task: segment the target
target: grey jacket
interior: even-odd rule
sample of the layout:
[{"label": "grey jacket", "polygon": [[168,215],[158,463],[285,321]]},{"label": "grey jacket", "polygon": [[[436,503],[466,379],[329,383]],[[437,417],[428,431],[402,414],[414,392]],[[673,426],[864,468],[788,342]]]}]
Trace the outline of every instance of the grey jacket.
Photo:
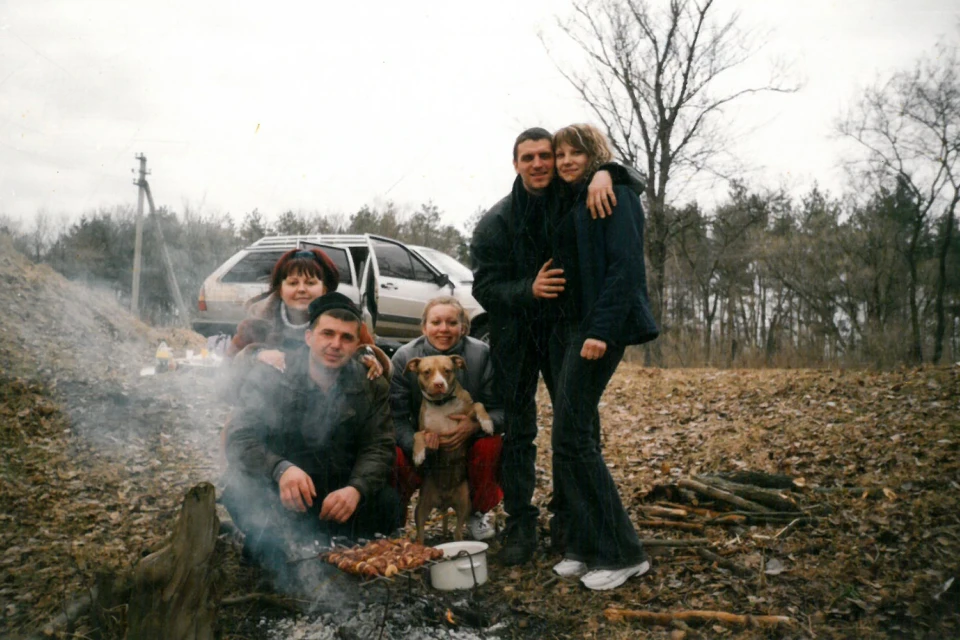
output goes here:
[{"label": "grey jacket", "polygon": [[460,355],[466,360],[467,368],[456,372],[459,382],[470,394],[474,401],[483,403],[491,418],[497,433],[503,433],[504,415],[502,400],[494,394],[494,376],[489,345],[467,336],[447,352],[441,352],[431,345],[424,335],[398,349],[392,359],[392,373],[390,385],[390,404],[396,433],[397,445],[411,458],[414,434],[417,430],[422,398],[415,372],[406,372],[406,364],[413,358],[436,355]]}]

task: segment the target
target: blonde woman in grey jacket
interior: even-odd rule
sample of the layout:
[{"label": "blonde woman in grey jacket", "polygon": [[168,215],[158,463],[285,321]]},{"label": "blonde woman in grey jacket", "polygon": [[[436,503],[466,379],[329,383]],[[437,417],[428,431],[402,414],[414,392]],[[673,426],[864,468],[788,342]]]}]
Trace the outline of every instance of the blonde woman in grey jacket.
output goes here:
[{"label": "blonde woman in grey jacket", "polygon": [[392,359],[390,390],[390,403],[397,439],[397,454],[393,482],[400,496],[402,526],[406,525],[407,509],[411,498],[423,481],[412,463],[412,449],[422,397],[415,373],[406,371],[406,364],[414,358],[437,355],[458,355],[464,358],[467,368],[456,372],[458,380],[475,401],[483,403],[494,423],[495,435],[485,436],[478,424],[464,416],[456,432],[441,439],[439,446],[454,448],[468,442],[468,477],[473,513],[467,524],[470,535],[477,540],[489,539],[496,533],[488,518],[489,512],[502,500],[503,494],[498,481],[499,462],[502,445],[503,413],[502,401],[494,392],[493,369],[488,345],[469,336],[469,320],[464,309],[456,298],[445,296],[432,299],[425,305],[421,325],[423,335],[398,349]]}]

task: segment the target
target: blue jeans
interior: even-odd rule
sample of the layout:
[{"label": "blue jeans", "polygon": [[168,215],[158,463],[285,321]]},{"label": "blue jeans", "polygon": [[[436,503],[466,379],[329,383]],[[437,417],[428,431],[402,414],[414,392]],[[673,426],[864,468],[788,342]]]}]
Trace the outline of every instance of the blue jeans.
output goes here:
[{"label": "blue jeans", "polygon": [[560,322],[554,327],[548,343],[551,374],[554,385],[554,420],[552,432],[554,500],[555,520],[566,548],[565,557],[585,562],[590,569],[613,569],[640,564],[646,556],[634,527],[622,504],[617,488],[603,458],[600,447],[600,422],[598,404],[605,388],[623,357],[624,348],[608,344],[604,356],[597,360],[587,360],[579,356],[583,341],[577,324]]}]

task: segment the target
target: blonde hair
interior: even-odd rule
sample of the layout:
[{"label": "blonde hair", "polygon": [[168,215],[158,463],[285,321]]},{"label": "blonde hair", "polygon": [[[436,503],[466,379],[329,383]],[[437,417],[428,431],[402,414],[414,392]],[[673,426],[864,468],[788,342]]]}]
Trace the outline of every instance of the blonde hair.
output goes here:
[{"label": "blonde hair", "polygon": [[421,329],[423,329],[426,325],[428,315],[431,309],[436,306],[447,305],[451,306],[457,309],[459,319],[462,329],[462,336],[469,335],[470,327],[470,320],[463,306],[457,298],[450,296],[438,296],[428,301],[424,308],[421,319]]},{"label": "blonde hair", "polygon": [[577,150],[586,153],[589,161],[583,176],[588,177],[597,171],[600,166],[612,160],[613,156],[606,138],[600,130],[590,124],[572,124],[557,131],[553,137],[553,145],[556,150],[560,144],[566,143]]}]

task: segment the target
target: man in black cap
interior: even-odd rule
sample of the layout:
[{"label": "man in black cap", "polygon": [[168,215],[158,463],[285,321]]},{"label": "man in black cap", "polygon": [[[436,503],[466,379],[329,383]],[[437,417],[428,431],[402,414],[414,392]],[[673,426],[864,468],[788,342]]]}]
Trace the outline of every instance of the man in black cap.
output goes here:
[{"label": "man in black cap", "polygon": [[250,373],[239,394],[239,402],[226,433],[226,452],[229,465],[227,485],[222,500],[238,528],[246,534],[246,549],[258,561],[273,569],[282,568],[291,555],[307,553],[305,547],[328,536],[368,537],[375,533],[392,534],[399,516],[399,499],[386,480],[394,463],[395,439],[388,398],[388,383],[383,377],[368,381],[366,367],[353,358],[358,346],[362,312],[345,295],[333,291],[311,302],[305,348],[288,356],[285,373],[261,364]]}]

